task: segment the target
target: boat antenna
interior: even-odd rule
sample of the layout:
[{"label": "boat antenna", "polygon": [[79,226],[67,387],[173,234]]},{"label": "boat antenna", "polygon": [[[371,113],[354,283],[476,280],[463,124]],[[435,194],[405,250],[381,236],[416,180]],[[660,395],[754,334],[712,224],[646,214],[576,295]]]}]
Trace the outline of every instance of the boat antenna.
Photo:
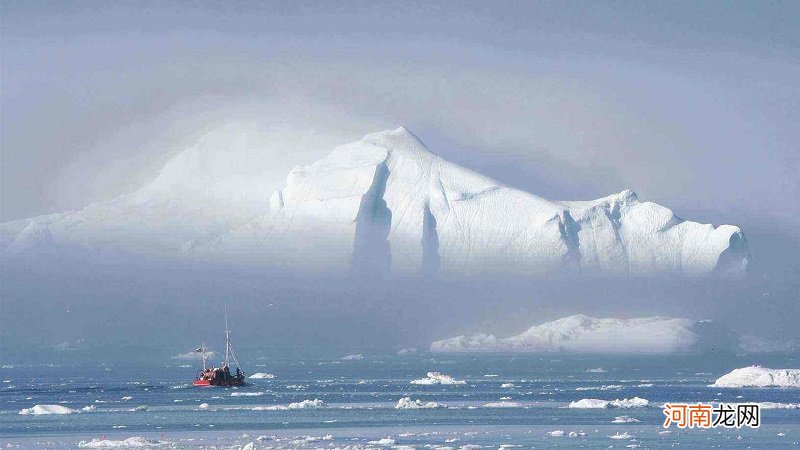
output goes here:
[{"label": "boat antenna", "polygon": [[227,304],[224,305],[225,325],[226,344],[225,365],[227,367],[229,367],[230,352],[231,348],[230,339],[230,332],[228,327],[227,308]]}]

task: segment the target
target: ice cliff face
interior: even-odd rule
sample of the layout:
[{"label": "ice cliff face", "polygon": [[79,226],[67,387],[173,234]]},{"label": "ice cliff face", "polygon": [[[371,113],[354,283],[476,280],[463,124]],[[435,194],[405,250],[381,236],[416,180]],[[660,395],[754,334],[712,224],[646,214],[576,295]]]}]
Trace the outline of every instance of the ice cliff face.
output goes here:
[{"label": "ice cliff face", "polygon": [[[408,274],[541,276],[551,274],[594,273],[631,275],[743,273],[749,256],[746,241],[738,227],[727,225],[716,227],[682,220],[665,207],[639,200],[631,190],[593,201],[552,201],[510,187],[446,161],[431,153],[417,137],[403,127],[369,135],[357,142],[335,148],[330,155],[310,165],[297,167],[289,173],[286,186],[268,197],[259,180],[258,158],[250,162],[234,140],[228,150],[217,136],[212,146],[201,143],[170,161],[158,179],[134,194],[92,205],[80,211],[9,222],[0,226],[0,244],[4,257],[57,252],[66,247],[104,251],[111,249],[192,259],[271,265],[303,270],[389,274]],[[220,164],[219,152],[232,151],[236,163]]]}]

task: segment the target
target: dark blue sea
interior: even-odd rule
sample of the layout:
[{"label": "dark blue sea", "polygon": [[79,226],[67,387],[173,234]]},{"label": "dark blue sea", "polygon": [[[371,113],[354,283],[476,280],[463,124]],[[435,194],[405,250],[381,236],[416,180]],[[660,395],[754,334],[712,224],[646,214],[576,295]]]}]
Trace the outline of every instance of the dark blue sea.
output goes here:
[{"label": "dark blue sea", "polygon": [[[539,355],[500,355],[366,354],[342,360],[343,355],[324,357],[275,357],[252,350],[240,354],[246,374],[264,373],[273,378],[249,378],[247,386],[236,388],[197,388],[190,385],[200,361],[166,358],[139,362],[69,362],[68,358],[56,364],[28,364],[23,360],[4,361],[0,374],[0,442],[4,448],[247,448],[416,448],[420,449],[539,448],[798,448],[800,440],[800,389],[755,388],[727,389],[709,387],[715,379],[735,368],[758,364],[775,368],[800,368],[798,356],[674,356],[606,357],[553,354]],[[762,410],[760,428],[665,429],[661,404],[667,402],[756,402],[774,406]],[[618,400],[635,398],[646,400],[646,406],[591,408],[568,408],[569,403],[583,399]],[[449,376],[459,384],[413,384],[412,380],[425,379],[431,370]],[[67,414],[41,414],[53,410]]]}]

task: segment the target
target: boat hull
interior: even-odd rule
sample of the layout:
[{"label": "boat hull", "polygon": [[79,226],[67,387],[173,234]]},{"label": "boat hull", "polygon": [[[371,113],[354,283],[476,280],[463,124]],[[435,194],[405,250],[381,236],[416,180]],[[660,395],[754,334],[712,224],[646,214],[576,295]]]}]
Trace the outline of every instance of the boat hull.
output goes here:
[{"label": "boat hull", "polygon": [[196,379],[192,382],[195,387],[229,386],[241,386],[245,385],[244,377],[240,377],[238,378],[232,378],[220,380]]}]

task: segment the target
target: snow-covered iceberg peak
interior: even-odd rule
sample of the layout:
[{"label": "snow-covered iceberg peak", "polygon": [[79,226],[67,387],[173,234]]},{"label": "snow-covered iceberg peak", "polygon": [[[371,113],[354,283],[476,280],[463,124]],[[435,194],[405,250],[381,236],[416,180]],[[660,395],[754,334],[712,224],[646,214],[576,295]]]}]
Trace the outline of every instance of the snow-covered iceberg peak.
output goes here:
[{"label": "snow-covered iceberg peak", "polygon": [[267,180],[274,166],[268,158],[275,153],[255,148],[254,130],[230,125],[203,137],[198,143],[169,161],[155,180],[132,195],[88,206],[84,210],[0,224],[0,250],[6,255],[55,252],[75,248],[100,252],[110,248],[181,258],[280,266],[308,271],[362,272],[451,276],[537,276],[558,274],[691,275],[743,273],[749,256],[746,240],[738,227],[727,225],[716,227],[683,220],[666,207],[641,200],[630,190],[591,201],[554,201],[525,192],[442,159],[428,149],[420,139],[404,127],[370,134],[355,142],[340,146],[315,163],[298,166],[289,172],[285,185],[276,191]]},{"label": "snow-covered iceberg peak", "polygon": [[433,342],[430,348],[431,352],[454,353],[473,352],[560,352],[618,354],[661,354],[694,352],[712,349],[736,351],[738,343],[738,336],[724,327],[710,321],[695,321],[683,318],[651,317],[629,319],[595,318],[579,314],[532,327],[521,334],[501,339],[489,334],[477,334],[470,336],[461,336]]}]

